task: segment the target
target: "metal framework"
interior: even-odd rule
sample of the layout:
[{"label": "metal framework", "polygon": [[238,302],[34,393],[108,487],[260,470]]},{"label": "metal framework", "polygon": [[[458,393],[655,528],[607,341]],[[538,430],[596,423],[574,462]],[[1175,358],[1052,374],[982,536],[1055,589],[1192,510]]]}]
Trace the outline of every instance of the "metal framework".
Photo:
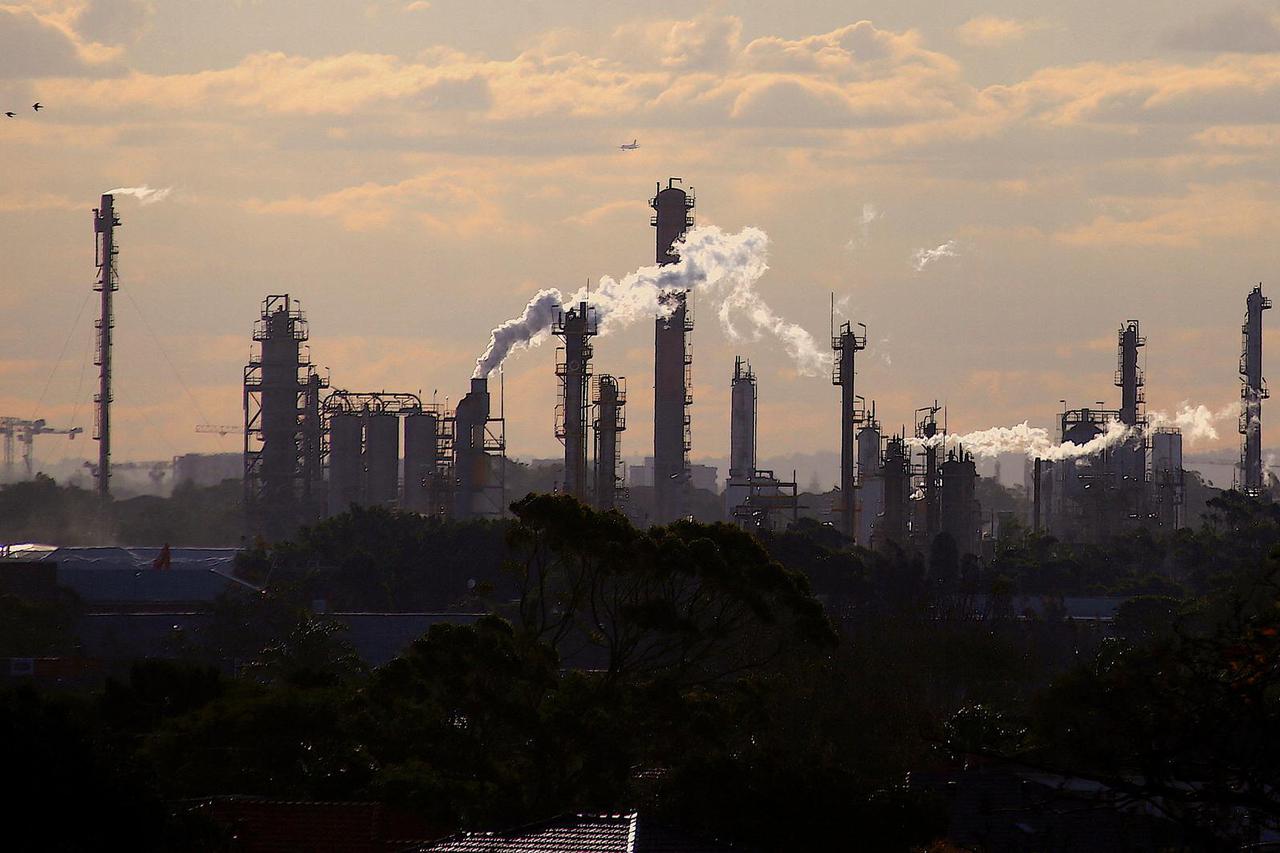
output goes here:
[{"label": "metal framework", "polygon": [[1242,437],[1237,486],[1240,491],[1253,496],[1261,495],[1265,487],[1262,465],[1261,422],[1262,401],[1270,396],[1262,373],[1263,361],[1262,312],[1272,307],[1272,301],[1263,295],[1260,284],[1249,293],[1246,302],[1246,320],[1242,327],[1242,353],[1239,366],[1239,373],[1242,379],[1241,396],[1241,411],[1238,428]]},{"label": "metal framework", "polygon": [[[313,430],[308,438],[304,415],[309,399],[328,383],[316,375],[303,344],[309,338],[305,316],[287,294],[267,295],[253,331],[254,346],[244,372],[243,396],[244,416],[244,475],[245,503],[250,529],[272,540],[290,535],[297,525],[316,511],[314,501],[304,509],[302,497],[309,494],[308,477],[314,477],[315,458],[308,462],[308,452],[317,453],[311,446],[317,438]],[[317,452],[323,454],[323,435]]]},{"label": "metal framework", "polygon": [[[916,413],[915,437],[922,442],[921,456],[924,461],[919,473],[925,511],[924,528],[927,545],[942,531],[941,507],[942,483],[939,461],[943,445],[934,440],[940,435],[937,416],[941,408],[936,400],[932,405],[918,408]],[[945,428],[941,434],[945,437]]]},{"label": "metal framework", "polygon": [[112,401],[112,334],[114,326],[113,296],[119,287],[116,259],[118,251],[114,238],[114,229],[122,224],[114,212],[114,197],[105,193],[101,198],[100,207],[94,210],[95,258],[98,274],[94,290],[101,294],[100,317],[95,323],[96,335],[95,365],[100,368],[99,390],[95,397],[95,422],[94,437],[99,443],[99,460],[95,472],[98,493],[103,499],[110,495],[110,405]]},{"label": "metal framework", "polygon": [[43,419],[29,420],[12,417],[0,417],[0,438],[3,442],[3,469],[4,481],[9,482],[15,480],[15,445],[22,444],[21,456],[26,479],[31,479],[34,475],[34,440],[37,435],[65,435],[74,440],[75,435],[83,433],[83,428],[60,429],[49,427]]}]

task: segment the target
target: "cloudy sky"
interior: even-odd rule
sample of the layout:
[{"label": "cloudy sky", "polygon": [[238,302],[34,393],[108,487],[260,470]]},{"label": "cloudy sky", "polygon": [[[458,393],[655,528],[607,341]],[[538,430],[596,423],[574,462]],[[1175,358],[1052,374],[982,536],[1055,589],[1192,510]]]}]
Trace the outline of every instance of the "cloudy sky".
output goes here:
[{"label": "cloudy sky", "polygon": [[[237,438],[194,434],[195,424],[241,421],[240,377],[261,298],[289,292],[310,317],[312,355],[340,387],[460,395],[492,325],[516,313],[539,287],[570,288],[653,261],[648,201],[657,181],[676,174],[697,188],[697,220],[733,231],[754,225],[770,235],[770,269],[758,288],[780,314],[826,337],[832,292],[843,314],[870,327],[858,383],[889,427],[936,398],[947,406],[953,431],[1030,420],[1047,426],[1060,403],[1114,402],[1115,330],[1127,318],[1143,322],[1150,409],[1174,409],[1184,400],[1218,409],[1235,401],[1243,295],[1278,266],[1277,144],[1280,140],[1280,5],[1152,2],[828,2],[602,3],[597,0],[306,0],[37,0],[0,6],[0,109],[19,113],[0,125],[0,414],[91,426],[93,240],[90,211],[102,190],[135,184],[174,188],[167,199],[150,205],[119,199],[122,291],[117,307],[117,459],[155,459],[187,451],[236,450]],[[725,454],[733,355],[750,356],[760,380],[762,455],[835,449],[837,397],[828,377],[801,377],[774,341],[729,342],[709,310],[694,331],[694,458]],[[506,368],[508,438],[518,456],[555,455],[553,347],[519,353]],[[628,455],[651,448],[652,324],[642,324],[597,342],[597,369],[629,377]],[[1233,421],[1222,420],[1220,447],[1235,443]],[[46,438],[41,456],[62,453]]]}]

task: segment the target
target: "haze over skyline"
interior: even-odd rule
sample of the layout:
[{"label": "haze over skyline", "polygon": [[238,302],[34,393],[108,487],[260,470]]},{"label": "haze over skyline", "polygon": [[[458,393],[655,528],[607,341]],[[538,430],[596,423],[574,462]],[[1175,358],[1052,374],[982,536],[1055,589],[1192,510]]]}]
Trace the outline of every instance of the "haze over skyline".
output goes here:
[{"label": "haze over skyline", "polygon": [[[0,290],[0,413],[92,428],[93,246],[90,213],[102,191],[119,186],[173,187],[159,203],[120,198],[114,456],[120,461],[239,449],[239,439],[194,434],[196,423],[238,424],[241,375],[262,296],[286,292],[300,300],[311,324],[311,354],[337,387],[460,396],[494,325],[517,314],[536,290],[626,274],[654,260],[647,202],[656,182],[677,174],[698,189],[697,221],[735,232],[754,226],[769,234],[770,266],[757,288],[776,310],[824,340],[832,291],[844,317],[869,325],[869,347],[859,361],[859,387],[891,430],[936,397],[956,432],[1021,422],[1049,425],[1060,404],[1114,403],[1115,329],[1129,317],[1143,323],[1149,409],[1172,411],[1184,400],[1219,411],[1235,403],[1243,296],[1277,264],[1276,142],[1280,140],[1280,4],[1207,4],[1171,14],[1168,4],[814,3],[795,8],[740,2],[614,6],[576,2],[147,3],[46,1],[0,5],[0,108],[26,110],[0,126],[4,283]],[[726,455],[732,356],[748,355],[760,379],[760,456],[837,449],[837,394],[827,376],[801,377],[777,342],[731,343],[695,299],[693,459]],[[512,456],[555,456],[553,345],[516,354],[506,365],[508,436]],[[627,456],[651,453],[653,329],[643,322],[598,341],[594,369],[628,377]],[[1188,452],[1236,444],[1234,420],[1218,422],[1219,441],[1188,442]],[[36,451],[47,460],[62,454],[51,438]]]}]

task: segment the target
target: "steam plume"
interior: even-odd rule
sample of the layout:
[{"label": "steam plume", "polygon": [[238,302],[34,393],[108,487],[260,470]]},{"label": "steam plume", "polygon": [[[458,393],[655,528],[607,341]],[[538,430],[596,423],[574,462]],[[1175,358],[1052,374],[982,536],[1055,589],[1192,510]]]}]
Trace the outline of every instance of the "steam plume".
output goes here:
[{"label": "steam plume", "polygon": [[916,272],[921,272],[930,264],[942,258],[959,256],[959,247],[957,241],[952,239],[932,249],[923,248],[916,250],[913,256],[913,265]]},{"label": "steam plume", "polygon": [[1027,456],[1056,461],[1093,455],[1122,442],[1129,437],[1131,430],[1122,423],[1111,421],[1104,431],[1086,443],[1054,442],[1045,428],[1030,427],[1026,421],[1011,427],[995,427],[962,435],[951,434],[924,439],[908,438],[907,443],[915,447],[959,446],[979,457],[993,457],[1003,453],[1021,453]]},{"label": "steam plume", "polygon": [[532,298],[521,315],[494,328],[486,351],[477,361],[474,377],[488,376],[516,348],[536,346],[546,337],[559,305],[586,302],[595,309],[601,336],[646,318],[670,315],[676,306],[659,298],[663,293],[694,290],[713,301],[725,335],[736,340],[748,335],[755,340],[766,334],[778,338],[803,374],[814,373],[830,360],[807,331],[777,316],[754,288],[767,269],[768,236],[758,228],[745,228],[736,234],[727,234],[714,226],[693,228],[676,247],[680,257],[676,264],[645,266],[621,278],[602,277],[592,291],[584,288],[568,296],[553,288],[540,291]]},{"label": "steam plume", "polygon": [[1150,413],[1150,421],[1154,427],[1178,427],[1191,444],[1204,440],[1214,441],[1220,438],[1215,424],[1221,421],[1235,419],[1239,408],[1234,404],[1229,404],[1216,411],[1210,410],[1206,405],[1200,404],[1193,407],[1184,401],[1178,411],[1172,415],[1162,412]]},{"label": "steam plume", "polygon": [[154,189],[144,185],[139,187],[125,187],[108,190],[105,194],[115,196],[119,195],[134,196],[144,205],[155,203],[163,200],[171,193],[172,187]]}]

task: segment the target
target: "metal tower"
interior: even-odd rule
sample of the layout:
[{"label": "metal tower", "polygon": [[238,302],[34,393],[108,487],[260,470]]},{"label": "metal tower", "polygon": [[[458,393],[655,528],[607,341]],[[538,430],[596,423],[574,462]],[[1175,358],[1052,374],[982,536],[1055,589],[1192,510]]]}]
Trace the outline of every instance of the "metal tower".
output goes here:
[{"label": "metal tower", "polygon": [[925,520],[925,542],[930,544],[942,529],[941,509],[942,497],[942,484],[939,463],[942,448],[933,441],[939,432],[937,417],[940,407],[936,401],[933,405],[917,409],[916,438],[922,440],[924,446],[921,454],[924,458],[922,489],[924,498]]},{"label": "metal tower", "polygon": [[1242,379],[1241,397],[1242,401],[1239,428],[1242,439],[1238,487],[1245,493],[1256,496],[1262,493],[1264,486],[1261,451],[1261,402],[1270,395],[1262,374],[1262,312],[1272,307],[1271,300],[1262,295],[1262,289],[1260,284],[1248,294],[1246,320],[1242,328],[1242,352],[1238,371]]},{"label": "metal tower", "polygon": [[620,501],[619,468],[621,457],[621,446],[620,433],[625,430],[625,379],[601,373],[595,384],[595,418],[593,423],[595,438],[595,506],[604,513],[618,507]]},{"label": "metal tower", "polygon": [[505,496],[505,421],[501,412],[496,418],[491,415],[491,398],[486,377],[470,379],[470,391],[457,404],[453,419],[454,519],[465,520],[481,517],[496,518],[504,516],[506,511]]},{"label": "metal tower", "polygon": [[288,294],[267,296],[252,335],[257,347],[244,371],[244,472],[245,505],[250,528],[273,541],[290,535],[303,517],[300,500],[308,494],[307,478],[314,476],[312,455],[318,451],[311,445],[316,439],[310,395],[315,394],[318,405],[318,389],[311,377],[314,372],[302,344],[308,339],[307,323],[300,309],[293,308]]},{"label": "metal tower", "polygon": [[100,317],[96,322],[96,354],[95,363],[100,369],[100,388],[95,397],[95,426],[94,437],[99,443],[99,461],[96,469],[97,491],[104,499],[110,494],[110,414],[112,374],[111,359],[113,322],[113,293],[118,290],[118,275],[115,262],[118,251],[114,239],[114,229],[121,224],[114,211],[113,195],[105,194],[101,197],[100,208],[94,210],[94,228],[96,236],[96,265],[99,273],[94,289],[101,293]]},{"label": "metal tower", "polygon": [[1144,375],[1139,365],[1139,349],[1146,345],[1145,337],[1140,335],[1138,320],[1128,320],[1118,331],[1118,365],[1115,377],[1115,385],[1123,390],[1119,413],[1121,422],[1130,427],[1139,426],[1141,418],[1141,406],[1146,401],[1142,390],[1145,383]]},{"label": "metal tower", "polygon": [[735,358],[734,374],[731,383],[731,409],[730,413],[731,439],[729,466],[729,478],[744,481],[752,476],[756,468],[757,389],[755,376],[749,364],[739,356]]},{"label": "metal tower", "polygon": [[840,481],[836,509],[839,530],[847,536],[854,537],[857,531],[856,516],[857,458],[856,435],[857,427],[862,419],[855,390],[855,355],[866,348],[866,324],[857,324],[862,333],[856,333],[850,323],[841,324],[838,334],[832,334],[832,345],[835,355],[832,383],[841,388],[841,427],[840,450],[841,464]]},{"label": "metal tower", "polygon": [[587,501],[588,470],[587,465],[587,427],[589,416],[588,382],[591,375],[590,362],[592,355],[591,337],[597,334],[597,325],[593,311],[584,300],[575,308],[559,311],[553,325],[552,333],[564,340],[564,346],[557,350],[556,374],[560,381],[559,397],[556,409],[556,436],[565,446],[564,491],[581,501]]},{"label": "metal tower", "polygon": [[[688,291],[680,290],[664,293],[660,299],[669,313],[655,321],[654,488],[654,521],[664,523],[686,515],[689,480],[688,453],[691,447],[690,419],[688,408],[693,401],[690,391],[692,358],[688,346],[688,336],[694,327],[688,304]],[[656,261],[662,265],[678,262],[678,255],[672,251],[674,245],[693,224],[694,195],[678,186],[682,179],[670,178],[664,190],[660,183],[650,203],[655,212],[650,222],[656,229]]]}]

